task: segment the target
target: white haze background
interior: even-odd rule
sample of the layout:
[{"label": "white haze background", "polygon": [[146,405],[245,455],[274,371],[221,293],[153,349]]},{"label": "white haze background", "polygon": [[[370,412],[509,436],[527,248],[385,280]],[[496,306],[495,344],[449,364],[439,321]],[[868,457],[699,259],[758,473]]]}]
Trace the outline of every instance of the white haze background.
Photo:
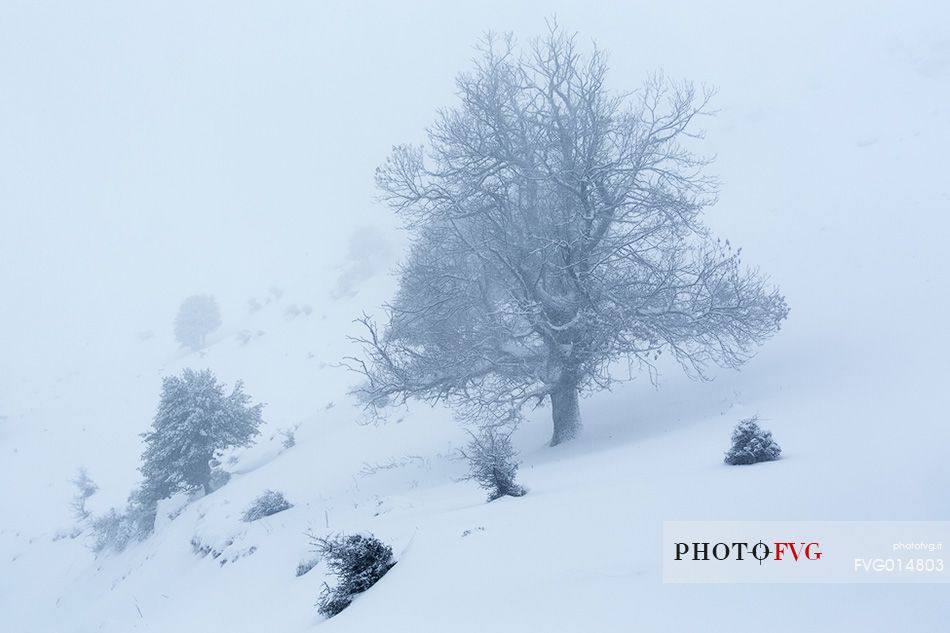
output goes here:
[{"label": "white haze background", "polygon": [[[660,584],[660,521],[676,519],[950,519],[946,369],[950,209],[946,151],[950,135],[950,10],[936,2],[868,3],[518,3],[42,3],[5,1],[0,6],[0,629],[11,632],[260,630],[419,631],[941,630],[950,614],[945,586],[676,586]],[[465,467],[445,457],[464,439],[447,412],[416,406],[388,427],[364,427],[345,392],[353,378],[332,365],[352,350],[343,339],[361,310],[373,311],[393,293],[392,270],[406,242],[391,213],[374,200],[373,171],[396,142],[421,142],[437,108],[453,104],[453,76],[468,67],[474,42],[488,29],[533,37],[554,13],[562,25],[610,51],[612,88],[632,90],[653,70],[718,87],[704,145],[724,186],[706,222],[783,287],[792,311],[783,329],[742,372],[719,372],[712,383],[691,383],[667,367],[658,392],[646,380],[582,401],[585,436],[565,447],[545,448],[550,412],[542,409],[517,435],[529,496],[487,504],[472,484],[455,482]],[[71,527],[69,481],[83,464],[103,489],[90,503],[96,513],[121,503],[136,481],[141,434],[155,413],[161,377],[186,367],[212,368],[223,381],[243,380],[270,423],[257,447],[239,455],[233,482],[190,507],[141,546],[96,560],[79,540],[54,538]],[[325,625],[313,607],[324,570],[294,578],[295,564],[308,557],[306,531],[370,530],[392,543],[401,562],[372,591]],[[180,300],[199,291],[219,298],[224,324],[203,356],[177,350],[171,323]],[[733,423],[757,411],[785,449],[784,460],[747,470],[720,465]],[[284,490],[296,508],[249,526],[239,514],[265,487]],[[239,554],[254,546],[256,552],[223,567],[190,551],[195,536]],[[297,446],[282,453],[275,430],[299,424]],[[283,295],[251,315],[247,299],[264,301],[275,284]],[[291,304],[313,306],[311,316],[286,317]],[[265,332],[242,347],[234,337],[242,330]],[[400,466],[369,475],[363,463]]]}]

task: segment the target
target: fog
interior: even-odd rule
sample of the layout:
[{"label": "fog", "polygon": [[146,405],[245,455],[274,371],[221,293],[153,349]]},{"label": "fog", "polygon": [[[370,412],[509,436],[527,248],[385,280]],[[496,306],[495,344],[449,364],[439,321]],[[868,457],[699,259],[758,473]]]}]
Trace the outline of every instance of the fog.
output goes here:
[{"label": "fog", "polygon": [[[212,292],[234,306],[256,289],[278,281],[312,288],[325,299],[347,257],[348,238],[362,226],[392,229],[393,215],[374,200],[373,171],[396,142],[421,142],[437,108],[451,103],[454,75],[466,67],[476,40],[487,30],[534,36],[551,16],[609,51],[615,88],[632,90],[653,70],[718,87],[719,118],[708,122],[710,148],[728,147],[713,169],[724,179],[722,202],[711,211],[711,222],[742,244],[743,233],[766,236],[749,245],[764,268],[780,277],[782,262],[773,251],[789,247],[786,230],[759,230],[789,220],[776,216],[776,201],[791,197],[802,200],[800,227],[816,222],[834,222],[834,207],[807,198],[818,180],[862,200],[853,184],[867,164],[831,165],[824,147],[831,135],[870,145],[884,136],[927,149],[939,143],[918,126],[947,94],[947,15],[934,15],[933,3],[868,7],[865,3],[798,3],[783,10],[757,4],[715,6],[680,3],[470,3],[289,3],[267,9],[247,3],[84,4],[80,6],[11,2],[0,8],[0,69],[5,83],[0,107],[0,282],[4,288],[2,340],[3,398],[14,398],[16,377],[82,362],[91,349],[104,354],[139,330],[166,330],[179,299],[192,292]],[[895,203],[913,201],[913,190],[933,181],[932,165],[922,164],[902,175]],[[791,108],[783,97],[791,93],[808,95]]]}]

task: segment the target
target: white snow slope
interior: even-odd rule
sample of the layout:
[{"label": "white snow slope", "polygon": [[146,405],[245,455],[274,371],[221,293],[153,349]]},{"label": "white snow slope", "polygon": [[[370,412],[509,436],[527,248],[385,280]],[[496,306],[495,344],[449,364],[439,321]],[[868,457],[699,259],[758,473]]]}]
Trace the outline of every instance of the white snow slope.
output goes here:
[{"label": "white snow slope", "polygon": [[[661,583],[661,527],[664,519],[950,520],[947,336],[950,205],[946,152],[950,134],[950,31],[946,10],[920,5],[800,5],[787,9],[682,5],[443,5],[413,7],[260,8],[90,9],[91,15],[15,4],[3,9],[0,64],[16,98],[1,107],[0,281],[5,294],[0,326],[0,626],[3,633],[350,631],[652,632],[661,631],[943,631],[950,619],[947,585],[669,585]],[[491,27],[533,34],[555,10],[560,21],[612,51],[613,86],[630,89],[651,69],[719,85],[718,115],[705,122],[723,192],[707,221],[782,286],[792,311],[785,327],[741,372],[716,372],[712,382],[696,383],[667,366],[656,389],[645,378],[583,400],[584,434],[566,445],[548,448],[549,410],[538,410],[516,435],[527,496],[488,503],[452,455],[465,439],[448,411],[415,405],[383,426],[364,425],[347,391],[354,378],[335,365],[348,352],[353,318],[391,297],[395,282],[385,274],[400,247],[388,212],[371,201],[370,174],[393,142],[418,140],[435,107],[451,101],[451,82],[481,30]],[[267,428],[255,447],[235,453],[230,483],[161,522],[153,536],[119,554],[92,555],[69,513],[70,479],[83,464],[103,489],[89,502],[96,513],[122,503],[136,481],[140,437],[154,414],[162,377],[187,367],[212,369],[227,383],[242,379],[254,400],[266,402]],[[296,565],[313,557],[306,533],[371,532],[392,545],[399,563],[376,585],[331,621],[318,616],[314,603],[327,574],[323,564],[297,578]],[[194,289],[216,293],[226,323],[201,355],[177,351],[170,330],[177,301]],[[733,424],[757,412],[785,450],[780,461],[738,469],[721,464]],[[282,490],[295,507],[251,524],[239,519],[250,501],[266,489]],[[96,137],[101,141],[82,182],[70,175]],[[240,224],[241,241],[215,242],[215,225]],[[321,99],[345,85],[353,97],[328,106]],[[278,429],[294,428],[297,444],[284,450]],[[196,555],[192,541],[214,548],[218,557]],[[312,306],[312,314],[289,315],[290,306]],[[251,314],[245,304],[252,296],[265,305]],[[255,151],[245,157],[234,134]]]}]

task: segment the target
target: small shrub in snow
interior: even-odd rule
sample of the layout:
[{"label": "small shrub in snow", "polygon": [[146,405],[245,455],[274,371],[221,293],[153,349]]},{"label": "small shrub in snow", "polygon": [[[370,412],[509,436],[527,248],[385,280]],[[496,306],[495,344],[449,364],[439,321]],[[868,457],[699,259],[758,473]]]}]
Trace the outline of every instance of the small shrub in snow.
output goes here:
[{"label": "small shrub in snow", "polygon": [[296,445],[295,434],[295,429],[283,429],[279,431],[283,438],[281,443],[284,449],[288,449]]},{"label": "small shrub in snow", "polygon": [[127,514],[121,513],[112,507],[106,514],[93,518],[91,524],[93,537],[92,550],[98,553],[108,550],[117,552],[122,551],[135,536],[135,527]]},{"label": "small shrub in snow", "polygon": [[293,507],[285,498],[281,492],[277,491],[267,490],[253,501],[251,505],[244,513],[243,518],[244,522],[251,522],[283,511]]},{"label": "small shrub in snow", "polygon": [[470,471],[469,478],[474,480],[482,488],[488,491],[488,502],[506,496],[520,497],[526,493],[525,489],[516,483],[515,479],[518,468],[516,458],[517,454],[510,442],[511,429],[489,426],[480,430],[477,435],[473,434],[471,443],[460,452],[469,462]]},{"label": "small shrub in snow", "polygon": [[371,535],[353,534],[336,536],[325,538],[313,538],[312,543],[322,559],[326,560],[329,571],[337,577],[338,585],[332,588],[325,584],[318,600],[318,612],[327,617],[332,617],[347,607],[357,595],[369,589],[395,565],[391,548]]},{"label": "small shrub in snow", "polygon": [[75,517],[80,521],[84,521],[91,515],[86,507],[86,501],[98,491],[98,487],[89,476],[85,468],[83,467],[79,469],[77,476],[73,481],[76,491],[72,501],[72,506]]},{"label": "small shrub in snow", "polygon": [[114,508],[102,515],[97,516],[87,515],[93,538],[91,547],[97,554],[107,550],[120,552],[132,541],[144,539],[152,532],[156,517],[157,503],[152,500],[152,493],[140,486],[130,494],[125,508],[122,512]]},{"label": "small shrub in snow", "polygon": [[764,430],[758,426],[758,415],[739,421],[732,434],[732,446],[725,456],[724,462],[731,465],[746,465],[766,461],[770,461],[778,459],[781,453],[781,447],[773,440],[771,432]]}]

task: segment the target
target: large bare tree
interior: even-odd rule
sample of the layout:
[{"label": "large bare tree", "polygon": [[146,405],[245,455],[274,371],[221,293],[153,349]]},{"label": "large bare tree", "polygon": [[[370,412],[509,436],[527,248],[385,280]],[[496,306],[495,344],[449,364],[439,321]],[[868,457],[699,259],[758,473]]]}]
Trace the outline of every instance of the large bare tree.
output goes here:
[{"label": "large bare tree", "polygon": [[701,210],[714,201],[716,183],[702,171],[707,162],[689,149],[701,136],[695,128],[697,118],[705,113],[710,94],[654,76],[637,92],[616,95],[606,89],[607,64],[601,51],[582,54],[573,39],[555,27],[521,53],[511,38],[485,38],[472,70],[456,79],[460,104],[442,112],[428,132],[428,149],[399,145],[377,173],[377,184],[413,236],[413,247],[400,271],[401,283],[383,328],[365,316],[364,354],[350,363],[367,378],[357,390],[371,409],[415,398],[453,403],[463,418],[489,424],[516,418],[523,405],[550,402],[553,414],[553,445],[572,438],[580,428],[579,395],[634,375],[632,371],[616,371],[616,361],[627,361],[627,369],[651,368],[661,353],[668,352],[692,375],[701,378],[708,363],[735,368],[750,356],[754,347],[776,331],[788,312],[783,296],[760,275],[741,266],[739,252],[711,237],[699,219]]}]

